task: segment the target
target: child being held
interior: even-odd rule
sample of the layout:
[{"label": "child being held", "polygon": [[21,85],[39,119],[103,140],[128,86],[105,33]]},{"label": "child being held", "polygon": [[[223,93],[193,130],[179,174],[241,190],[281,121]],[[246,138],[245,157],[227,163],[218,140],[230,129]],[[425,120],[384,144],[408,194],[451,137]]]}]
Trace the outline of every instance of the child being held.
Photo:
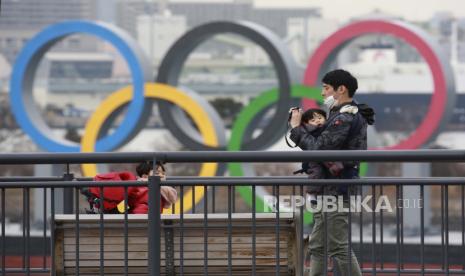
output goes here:
[{"label": "child being held", "polygon": [[[342,171],[344,167],[342,162],[303,162],[302,165],[302,169],[295,172],[293,174],[302,173],[306,173],[310,179],[322,179],[327,178],[328,173],[334,176],[338,176]],[[320,109],[309,109],[303,113],[301,121],[303,128],[304,126],[309,134],[317,138],[325,129],[326,117],[326,112]],[[311,203],[316,203],[317,196],[323,193],[323,186],[308,186],[306,190]]]}]

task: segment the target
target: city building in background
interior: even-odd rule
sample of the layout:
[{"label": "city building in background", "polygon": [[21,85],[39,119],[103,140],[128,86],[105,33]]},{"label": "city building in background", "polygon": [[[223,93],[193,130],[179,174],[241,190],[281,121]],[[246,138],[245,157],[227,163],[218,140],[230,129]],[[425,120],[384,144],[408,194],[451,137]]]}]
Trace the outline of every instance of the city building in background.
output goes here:
[{"label": "city building in background", "polygon": [[254,22],[267,27],[282,37],[285,37],[287,33],[287,22],[288,18],[297,17],[319,17],[321,16],[318,8],[290,8],[284,9],[262,8],[258,8],[254,6],[253,0],[245,0],[223,1],[207,2],[203,1],[193,2],[172,2],[165,0],[156,1],[136,0],[118,1],[116,20],[117,24],[131,33],[136,33],[137,25],[137,17],[144,14],[164,14],[165,10],[169,10],[172,14],[185,16],[189,27],[196,26],[208,22],[222,20],[228,21],[237,20],[246,20]]},{"label": "city building in background", "polygon": [[[2,0],[2,13],[0,17],[0,52],[11,64],[16,56],[28,40],[46,26],[62,21],[76,19],[96,19],[96,8],[94,0],[67,0],[65,5],[62,0],[42,0],[38,1],[34,0]],[[74,37],[59,45],[57,49],[76,51],[85,51],[96,50],[96,45],[93,39],[83,37]]]},{"label": "city building in background", "polygon": [[136,20],[137,38],[140,45],[152,59],[153,63],[159,64],[169,48],[174,42],[186,32],[187,26],[186,17],[181,15],[172,15],[170,11],[166,10],[164,13],[154,14],[146,14],[137,16]]},{"label": "city building in background", "polygon": [[[161,61],[172,44],[191,28],[204,23],[219,20],[248,20],[267,27],[281,37],[298,63],[304,68],[309,57],[322,40],[348,22],[322,17],[320,8],[310,5],[304,8],[282,8],[256,7],[253,0],[195,1],[142,0],[67,0],[66,5],[60,0],[2,0],[3,9],[0,21],[0,94],[8,92],[9,75],[16,56],[28,40],[46,26],[60,21],[74,19],[96,19],[118,25],[135,38],[152,62],[154,79]],[[418,124],[427,108],[432,90],[432,79],[429,69],[415,49],[398,39],[384,35],[371,35],[357,38],[338,55],[337,64],[356,74],[360,81],[359,95],[364,101],[375,106],[378,112],[377,131],[388,133],[408,131]],[[69,123],[78,127],[82,127],[89,113],[112,91],[130,84],[131,78],[126,62],[112,46],[90,36],[77,35],[66,38],[48,53],[39,67],[35,84],[36,101],[46,114],[51,114],[49,123],[57,128]],[[268,57],[262,49],[244,38],[226,34],[215,36],[198,47],[188,58],[180,78],[180,84],[197,92],[221,109],[226,102],[236,106],[244,106],[260,93],[277,85],[276,75]],[[413,23],[433,35],[444,50],[454,68],[458,97],[454,115],[447,129],[453,132],[462,129],[465,124],[464,92],[465,88],[465,18],[456,18],[449,12],[438,12],[426,21]],[[403,125],[395,124],[389,118],[411,113],[409,106],[402,106],[408,96],[421,104],[408,123]],[[352,18],[351,20],[378,18],[404,20],[398,16],[386,13],[380,9]],[[222,118],[231,123],[238,109]],[[154,118],[148,127],[160,127],[162,122]]]}]

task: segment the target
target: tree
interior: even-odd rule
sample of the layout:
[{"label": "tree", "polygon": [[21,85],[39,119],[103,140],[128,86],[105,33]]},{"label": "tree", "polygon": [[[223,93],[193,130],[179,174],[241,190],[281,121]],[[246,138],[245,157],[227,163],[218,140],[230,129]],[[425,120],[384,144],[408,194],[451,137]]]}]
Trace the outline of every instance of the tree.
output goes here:
[{"label": "tree", "polygon": [[225,121],[225,125],[226,127],[230,127],[232,125],[233,121],[237,115],[241,110],[243,108],[243,104],[239,102],[234,101],[234,99],[230,98],[217,98],[215,99],[210,101],[210,102],[215,109],[219,114],[221,118]]},{"label": "tree", "polygon": [[78,133],[76,128],[74,127],[67,126],[66,131],[64,138],[67,140],[78,143],[80,143],[81,139],[81,135]]}]

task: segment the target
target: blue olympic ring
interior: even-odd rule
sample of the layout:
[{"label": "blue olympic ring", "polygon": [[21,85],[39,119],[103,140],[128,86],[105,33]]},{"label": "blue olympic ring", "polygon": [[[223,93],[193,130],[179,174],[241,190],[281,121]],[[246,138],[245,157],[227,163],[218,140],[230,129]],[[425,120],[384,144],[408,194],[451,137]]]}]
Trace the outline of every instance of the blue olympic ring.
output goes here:
[{"label": "blue olympic ring", "polygon": [[96,151],[111,151],[120,145],[129,138],[134,129],[138,126],[140,118],[147,109],[144,99],[144,82],[151,80],[150,71],[146,65],[140,63],[147,59],[141,58],[142,51],[134,40],[119,29],[103,22],[77,21],[67,21],[49,26],[39,33],[26,44],[17,58],[12,74],[10,89],[12,111],[20,127],[43,149],[53,152],[80,152],[80,146],[65,140],[53,137],[50,128],[46,125],[35,106],[32,95],[32,90],[34,74],[43,55],[57,42],[72,34],[81,33],[94,35],[110,43],[117,49],[127,62],[132,76],[133,86],[133,98],[128,107],[125,118],[113,133],[98,140],[96,144]]}]

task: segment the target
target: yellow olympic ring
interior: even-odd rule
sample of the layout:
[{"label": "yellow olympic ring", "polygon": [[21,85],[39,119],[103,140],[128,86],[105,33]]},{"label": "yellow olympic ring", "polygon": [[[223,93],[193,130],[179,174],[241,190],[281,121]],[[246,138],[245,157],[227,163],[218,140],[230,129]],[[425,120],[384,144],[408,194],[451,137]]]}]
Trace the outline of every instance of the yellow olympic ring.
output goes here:
[{"label": "yellow olympic ring", "polygon": [[[202,136],[205,144],[213,147],[218,146],[218,139],[215,132],[213,124],[208,115],[197,103],[185,93],[171,86],[157,83],[146,83],[144,87],[144,97],[165,100],[177,105],[185,111],[192,117]],[[86,124],[84,134],[81,141],[81,152],[94,152],[95,148],[95,144],[102,126],[105,121],[114,111],[130,101],[132,97],[132,86],[127,86],[113,93],[105,99],[91,116]],[[200,171],[199,176],[214,176],[218,167],[217,163],[203,163]],[[94,177],[97,173],[97,168],[95,164],[83,164],[82,167],[83,174],[87,177]],[[183,200],[183,208],[185,212],[190,210],[193,206],[192,197],[192,190],[185,193]],[[204,192],[203,186],[198,186],[194,187],[195,199],[195,205],[203,198]],[[175,213],[180,213],[180,199],[175,203]],[[164,209],[164,213],[171,213],[171,210]]]}]

